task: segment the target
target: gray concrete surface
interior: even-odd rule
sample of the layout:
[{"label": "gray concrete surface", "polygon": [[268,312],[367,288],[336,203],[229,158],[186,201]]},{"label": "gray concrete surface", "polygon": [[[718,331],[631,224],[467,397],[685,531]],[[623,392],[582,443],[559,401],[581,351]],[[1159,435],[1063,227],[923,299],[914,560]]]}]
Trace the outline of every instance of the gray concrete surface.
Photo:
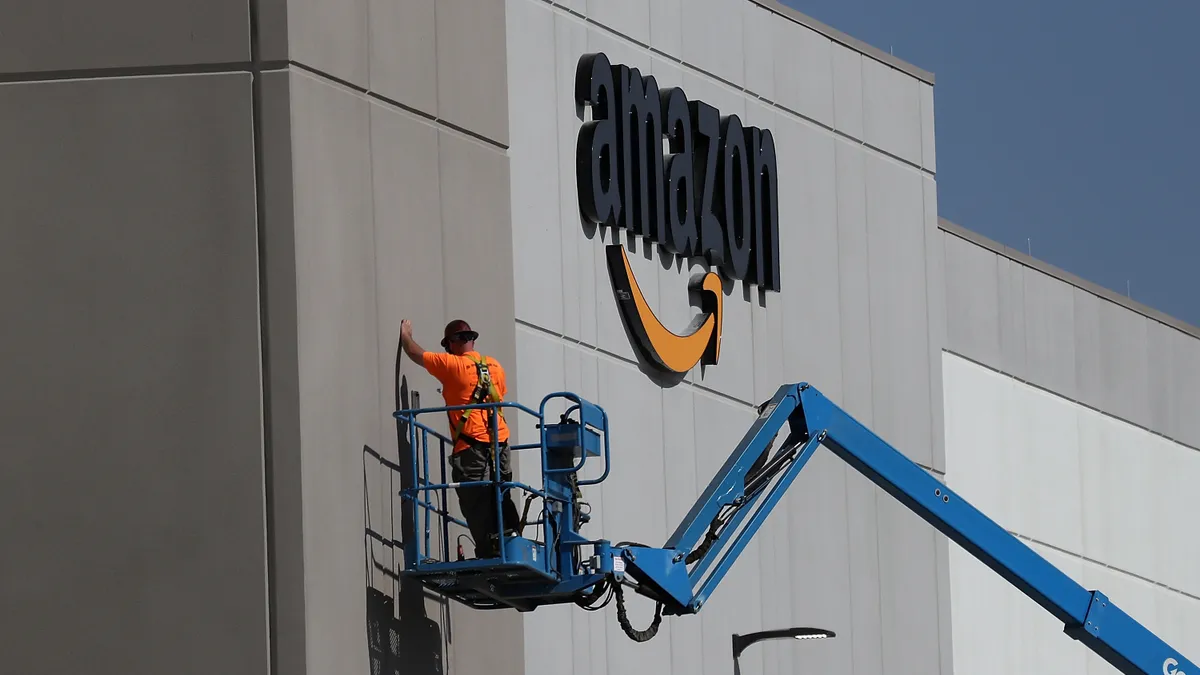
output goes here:
[{"label": "gray concrete surface", "polygon": [[119,68],[172,67],[190,68],[204,64],[243,62],[250,59],[249,4],[244,0],[215,0],[199,3],[182,0],[112,0],[104,3],[75,0],[45,0],[33,3],[11,2],[0,8],[0,74]]},{"label": "gray concrete surface", "polygon": [[964,235],[959,228],[947,224],[941,234],[947,270],[947,312],[950,328],[947,350],[1080,403],[1192,447],[1200,447],[1200,421],[1180,412],[1200,406],[1200,341],[1189,328],[1068,275],[987,241],[977,234]]},{"label": "gray concrete surface", "polygon": [[[810,381],[920,463],[937,471],[944,469],[940,355],[946,324],[932,151],[924,126],[933,122],[922,106],[925,84],[754,3],[728,0],[681,3],[561,3],[509,0],[509,76],[518,365],[522,395],[529,404],[548,391],[566,388],[598,400],[611,414],[614,472],[601,488],[586,491],[596,517],[587,530],[593,537],[662,543],[753,420],[753,407],[785,382]],[[949,583],[946,540],[832,456],[822,455],[805,470],[698,617],[669,618],[654,642],[636,645],[620,631],[611,612],[597,616],[557,609],[541,610],[526,618],[526,664],[530,673],[558,673],[568,657],[572,673],[730,673],[729,635],[795,625],[822,625],[838,631],[839,639],[822,643],[757,645],[741,660],[742,673],[841,672],[951,672]],[[660,87],[681,86],[688,96],[772,131],[778,147],[783,291],[761,301],[740,284],[727,284],[721,362],[666,386],[646,375],[617,314],[602,248],[619,238],[625,245],[639,285],[667,327],[682,333],[696,310],[686,302],[687,275],[705,269],[694,261],[676,262],[645,243],[580,223],[573,156],[581,119],[571,97],[578,57],[594,51],[655,77]],[[639,628],[648,622],[654,606],[631,599],[631,621]]]},{"label": "gray concrete surface", "polygon": [[5,542],[0,558],[0,657],[7,672],[180,673],[267,673],[266,555],[260,389],[254,173],[250,78],[245,73],[0,84],[0,229],[0,303],[5,315],[0,373],[0,537]]}]

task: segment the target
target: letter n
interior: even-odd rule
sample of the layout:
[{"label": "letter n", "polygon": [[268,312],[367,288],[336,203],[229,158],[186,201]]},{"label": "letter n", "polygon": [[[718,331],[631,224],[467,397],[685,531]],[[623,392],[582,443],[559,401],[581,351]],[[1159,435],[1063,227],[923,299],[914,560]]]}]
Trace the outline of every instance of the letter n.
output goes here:
[{"label": "letter n", "polygon": [[746,127],[746,143],[749,150],[750,164],[754,250],[751,256],[749,278],[762,288],[778,292],[781,286],[780,282],[777,160],[772,131]]}]

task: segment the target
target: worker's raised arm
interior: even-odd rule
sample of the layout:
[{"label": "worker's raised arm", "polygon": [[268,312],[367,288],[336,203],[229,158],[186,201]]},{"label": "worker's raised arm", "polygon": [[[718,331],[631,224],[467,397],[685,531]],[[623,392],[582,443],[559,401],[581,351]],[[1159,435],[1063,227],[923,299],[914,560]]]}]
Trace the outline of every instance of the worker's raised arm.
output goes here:
[{"label": "worker's raised arm", "polygon": [[410,320],[402,319],[400,327],[400,334],[403,351],[417,364],[424,366],[424,358],[425,350],[412,338],[412,325]]}]

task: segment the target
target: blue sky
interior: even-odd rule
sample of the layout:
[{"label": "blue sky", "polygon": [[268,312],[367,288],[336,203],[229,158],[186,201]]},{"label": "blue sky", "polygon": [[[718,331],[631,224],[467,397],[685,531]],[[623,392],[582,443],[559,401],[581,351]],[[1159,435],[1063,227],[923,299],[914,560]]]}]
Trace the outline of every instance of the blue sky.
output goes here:
[{"label": "blue sky", "polygon": [[1200,53],[1195,35],[1200,28],[1200,4],[1192,0],[1149,0],[1142,2],[1107,0],[1013,0],[1001,4],[943,1],[902,2],[878,0],[781,0],[801,12],[935,74],[936,133],[940,216],[1022,251],[1031,245],[1033,256],[1125,295],[1128,287],[1133,299],[1200,327]]}]

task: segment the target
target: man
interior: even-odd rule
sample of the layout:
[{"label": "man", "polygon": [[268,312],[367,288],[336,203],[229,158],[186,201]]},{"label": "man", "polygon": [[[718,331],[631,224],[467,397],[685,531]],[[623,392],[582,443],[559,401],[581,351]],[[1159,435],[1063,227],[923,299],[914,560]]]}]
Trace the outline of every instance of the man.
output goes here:
[{"label": "man", "polygon": [[[506,391],[505,372],[497,360],[480,355],[474,348],[478,335],[465,320],[457,319],[446,325],[441,345],[446,353],[427,352],[413,339],[411,322],[403,319],[400,332],[403,351],[414,361],[421,365],[442,384],[443,399],[448,407],[502,401]],[[493,480],[495,464],[491,434],[494,422],[498,441],[501,481],[510,482],[512,478],[508,440],[509,431],[501,409],[497,408],[493,419],[492,410],[481,409],[448,411],[451,438],[454,442],[450,462],[453,482]],[[474,540],[477,558],[494,558],[500,555],[494,489],[490,486],[457,488],[460,505]],[[507,487],[502,492],[502,509],[506,534],[515,535],[519,517]]]}]

